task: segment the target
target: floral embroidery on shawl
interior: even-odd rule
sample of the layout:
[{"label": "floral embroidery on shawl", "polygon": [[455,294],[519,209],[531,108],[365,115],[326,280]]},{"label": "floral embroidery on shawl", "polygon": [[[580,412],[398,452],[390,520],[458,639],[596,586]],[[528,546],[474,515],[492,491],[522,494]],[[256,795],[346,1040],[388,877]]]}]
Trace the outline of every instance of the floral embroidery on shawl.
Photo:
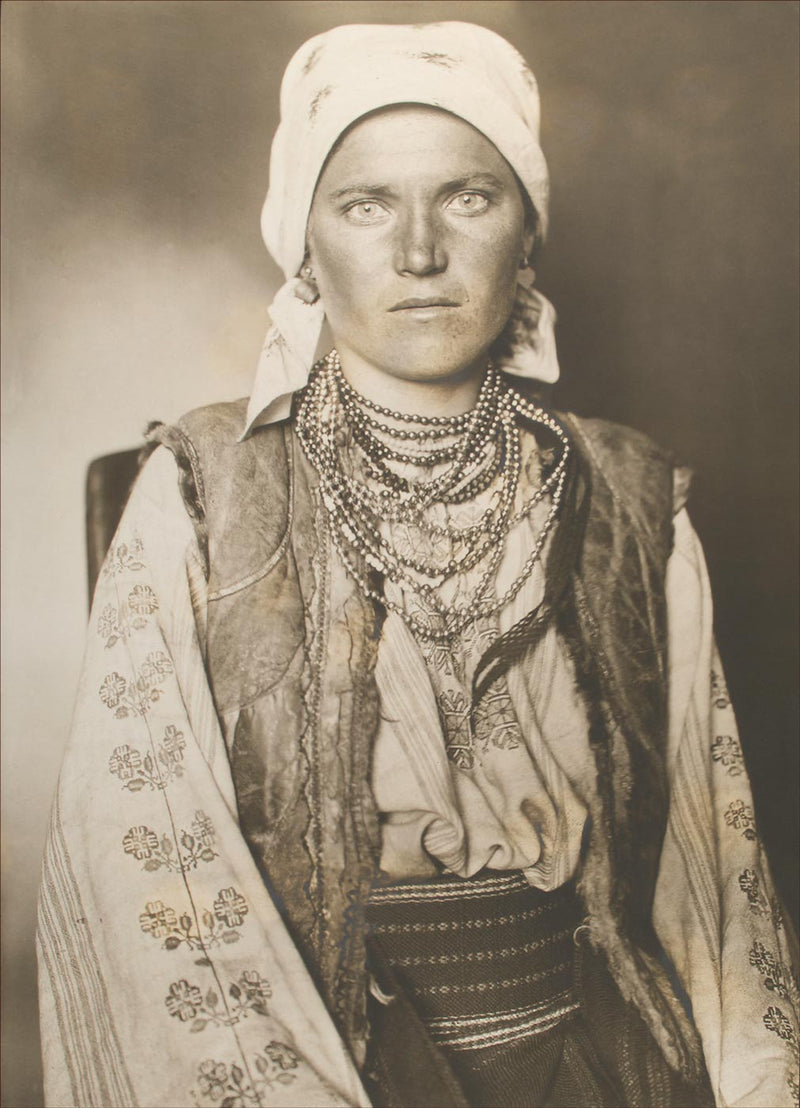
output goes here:
[{"label": "floral embroidery on shawl", "polygon": [[171,836],[165,833],[159,835],[146,825],[131,827],[122,840],[124,852],[139,861],[144,862],[144,870],[154,871],[162,867],[175,872],[183,873],[195,868],[201,860],[207,863],[219,856],[214,847],[216,834],[212,823],[203,811],[197,809],[190,830],[182,829],[177,835],[177,844]]},{"label": "floral embroidery on shawl", "polygon": [[738,799],[729,804],[724,817],[728,826],[742,833],[747,840],[755,841],[757,837],[754,814],[751,806]]},{"label": "floral embroidery on shawl", "polygon": [[98,618],[97,627],[98,634],[105,640],[105,648],[110,649],[118,640],[125,640],[136,630],[140,630],[146,625],[148,618],[158,610],[158,600],[150,585],[137,584],[129,593],[126,602],[118,607],[108,604],[103,607]]},{"label": "floral embroidery on shawl", "polygon": [[275,1083],[286,1085],[292,1084],[295,1079],[294,1071],[298,1068],[300,1061],[296,1053],[286,1044],[273,1040],[264,1046],[263,1051],[254,1054],[251,1060],[251,1067],[255,1069],[258,1076],[249,1077],[240,1066],[234,1063],[224,1063],[209,1059],[200,1064],[197,1081],[200,1096],[205,1104],[221,1104],[222,1108],[243,1108],[262,1104],[261,1095]]},{"label": "floral embroidery on shawl", "polygon": [[749,962],[763,977],[763,985],[769,990],[784,999],[791,997],[796,1004],[798,988],[790,969],[786,966],[769,950],[758,940],[754,940],[749,956]]},{"label": "floral embroidery on shawl", "polygon": [[175,950],[184,943],[192,950],[203,950],[207,947],[237,942],[241,936],[239,929],[250,909],[243,896],[233,887],[220,890],[213,904],[213,912],[207,908],[198,913],[202,924],[202,930],[192,914],[185,912],[179,916],[173,908],[165,905],[160,900],[146,903],[144,911],[139,915],[140,930],[154,938],[164,938],[163,947],[167,950]]},{"label": "floral embroidery on shawl", "polygon": [[228,1027],[233,1026],[252,1012],[264,1017],[270,1015],[266,1001],[273,995],[269,982],[254,970],[245,970],[236,981],[229,984],[227,1000],[220,997],[213,987],[209,987],[204,996],[200,988],[184,979],[171,984],[165,1002],[169,1014],[183,1022],[192,1021],[189,1031],[199,1033],[210,1024]]},{"label": "floral embroidery on shawl", "polygon": [[129,542],[121,541],[111,547],[103,566],[101,574],[103,578],[115,577],[125,572],[137,572],[143,570],[145,566],[141,558],[144,551],[143,543],[139,535],[134,532],[131,537]]},{"label": "floral embroidery on shawl", "polygon": [[712,760],[724,767],[729,776],[740,776],[743,771],[743,757],[740,745],[736,738],[730,735],[717,735],[714,740],[711,747]]},{"label": "floral embroidery on shawl", "polygon": [[712,669],[711,674],[711,699],[717,709],[722,710],[730,706],[730,699],[726,683],[724,677],[717,671]]},{"label": "floral embroidery on shawl", "polygon": [[770,904],[761,889],[759,874],[753,869],[747,868],[737,877],[740,888],[746,895],[750,911],[759,916],[766,917],[771,916],[773,925],[777,931],[783,927],[782,913],[777,898],[773,897]]},{"label": "floral embroidery on shawl", "polygon": [[149,653],[144,663],[136,673],[135,679],[128,681],[115,671],[105,677],[98,691],[100,698],[107,708],[113,711],[116,719],[123,719],[133,714],[145,716],[162,694],[158,688],[173,671],[173,664],[162,650]]},{"label": "floral embroidery on shawl", "polygon": [[109,772],[120,780],[124,788],[132,792],[137,792],[149,786],[150,790],[165,789],[171,780],[183,774],[183,761],[186,744],[184,734],[174,725],[166,725],[162,741],[155,746],[155,758],[148,752],[144,754],[138,749],[126,744],[120,745],[114,749],[108,763]]}]

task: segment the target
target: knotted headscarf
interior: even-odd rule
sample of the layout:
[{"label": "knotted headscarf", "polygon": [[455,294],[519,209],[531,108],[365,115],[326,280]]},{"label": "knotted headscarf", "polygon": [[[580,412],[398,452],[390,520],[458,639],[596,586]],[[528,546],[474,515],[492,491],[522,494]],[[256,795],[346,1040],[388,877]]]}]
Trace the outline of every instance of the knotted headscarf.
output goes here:
[{"label": "knotted headscarf", "polygon": [[[489,139],[512,167],[531,200],[543,236],[547,228],[548,170],[539,142],[539,100],[536,80],[520,54],[504,39],[486,28],[458,21],[417,25],[344,25],[311,38],[295,53],[285,72],[281,88],[280,123],[272,145],[269,189],[260,221],[265,244],[287,278],[270,307],[272,322],[261,355],[248,410],[245,433],[258,424],[288,417],[292,393],[306,384],[320,336],[326,308],[320,299],[309,305],[296,295],[306,248],[306,226],[317,181],[329,152],[344,131],[367,113],[395,104],[420,103],[445,110],[465,120]],[[551,383],[558,379],[553,306],[532,287],[532,271],[521,269],[515,305],[504,333],[500,363],[506,372]]]}]

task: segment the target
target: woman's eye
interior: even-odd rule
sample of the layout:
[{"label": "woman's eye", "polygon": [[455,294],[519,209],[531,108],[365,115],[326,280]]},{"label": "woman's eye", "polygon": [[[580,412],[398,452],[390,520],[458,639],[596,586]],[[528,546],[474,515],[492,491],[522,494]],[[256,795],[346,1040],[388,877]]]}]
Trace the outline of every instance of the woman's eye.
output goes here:
[{"label": "woman's eye", "polygon": [[463,192],[458,194],[448,202],[447,207],[458,214],[470,215],[485,212],[489,206],[489,198],[482,193],[474,192]]},{"label": "woman's eye", "polygon": [[381,221],[387,213],[385,208],[381,205],[374,201],[368,200],[356,202],[348,207],[345,212],[346,217],[352,222],[362,225],[370,225]]}]

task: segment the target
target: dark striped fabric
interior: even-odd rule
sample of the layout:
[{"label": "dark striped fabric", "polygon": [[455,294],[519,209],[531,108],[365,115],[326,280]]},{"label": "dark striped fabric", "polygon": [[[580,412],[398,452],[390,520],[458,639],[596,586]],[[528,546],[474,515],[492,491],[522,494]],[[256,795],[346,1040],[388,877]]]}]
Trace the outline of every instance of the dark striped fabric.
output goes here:
[{"label": "dark striped fabric", "polygon": [[578,1005],[573,987],[574,932],[581,922],[581,906],[570,885],[548,895],[531,887],[519,873],[490,873],[474,879],[442,878],[423,883],[401,883],[375,890],[368,908],[368,926],[392,970],[412,996],[434,1042],[458,1051],[516,1041],[543,1032],[574,1012]]},{"label": "dark striped fabric", "polygon": [[549,894],[531,888],[519,873],[485,872],[471,879],[447,877],[399,883],[375,889],[367,912],[373,985],[370,1003],[370,1041],[364,1079],[375,1108],[624,1108],[674,1108],[715,1104],[709,1086],[690,1087],[670,1069],[637,1012],[624,1002],[603,962],[585,943],[582,905],[571,883]]}]

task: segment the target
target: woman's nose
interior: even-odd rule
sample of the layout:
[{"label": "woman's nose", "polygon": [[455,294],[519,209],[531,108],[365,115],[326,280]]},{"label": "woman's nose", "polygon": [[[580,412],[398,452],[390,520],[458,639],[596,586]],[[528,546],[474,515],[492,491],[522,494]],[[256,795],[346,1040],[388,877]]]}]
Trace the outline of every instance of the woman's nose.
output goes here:
[{"label": "woman's nose", "polygon": [[444,232],[433,213],[422,211],[417,211],[408,214],[407,218],[401,221],[398,228],[396,247],[396,268],[399,273],[417,276],[425,276],[443,271],[448,266],[448,256],[443,238]]}]

